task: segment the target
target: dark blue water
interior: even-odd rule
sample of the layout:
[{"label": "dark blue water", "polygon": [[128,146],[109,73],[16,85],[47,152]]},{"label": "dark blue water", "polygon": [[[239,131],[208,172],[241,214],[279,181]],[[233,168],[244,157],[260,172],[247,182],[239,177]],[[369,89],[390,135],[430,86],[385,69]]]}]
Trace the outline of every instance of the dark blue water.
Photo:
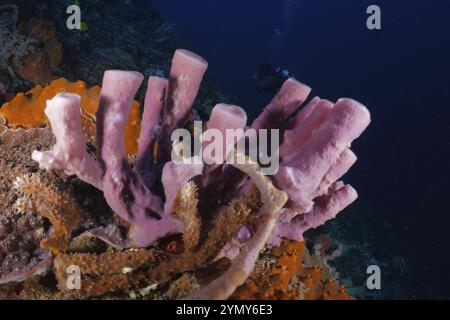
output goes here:
[{"label": "dark blue water", "polygon": [[[417,274],[431,286],[434,297],[450,297],[450,167],[450,1],[375,1],[382,9],[382,31],[369,31],[366,27],[366,9],[373,1],[357,0],[304,0],[229,0],[225,1],[211,0],[184,1],[154,0],[155,5],[165,17],[176,24],[177,35],[187,48],[204,56],[210,63],[209,74],[225,87],[240,96],[250,114],[256,112],[264,105],[265,98],[256,92],[251,78],[259,64],[266,61],[289,68],[297,78],[311,86],[314,94],[331,100],[347,95],[366,104],[372,112],[373,124],[353,148],[359,156],[359,162],[345,180],[358,188],[360,200],[374,208],[380,218],[388,221],[393,227],[387,230],[399,243],[404,255],[417,266]],[[380,238],[380,245],[389,246]]]}]

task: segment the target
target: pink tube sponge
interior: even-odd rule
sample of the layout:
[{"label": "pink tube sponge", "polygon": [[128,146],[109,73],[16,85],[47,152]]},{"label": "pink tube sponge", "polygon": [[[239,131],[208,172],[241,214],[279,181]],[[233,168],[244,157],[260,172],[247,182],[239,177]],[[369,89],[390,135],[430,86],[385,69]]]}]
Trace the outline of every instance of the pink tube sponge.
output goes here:
[{"label": "pink tube sponge", "polygon": [[311,133],[311,137],[307,141],[293,149],[283,160],[281,164],[283,166],[275,177],[275,181],[278,187],[288,192],[291,200],[298,209],[304,212],[308,211],[312,208],[314,195],[325,175],[338,160],[340,156],[350,145],[352,141],[358,137],[366,128],[370,121],[370,115],[367,109],[359,103],[350,99],[341,99],[332,108],[328,116],[324,119],[322,124]]},{"label": "pink tube sponge", "polygon": [[57,143],[52,150],[44,152],[35,151],[32,157],[47,169],[64,169],[68,175],[76,175],[82,180],[93,185],[102,190],[109,205],[115,212],[132,225],[131,236],[137,246],[147,246],[156,239],[171,233],[182,232],[182,223],[168,213],[164,213],[162,195],[151,192],[143,178],[148,175],[161,177],[160,166],[152,166],[151,151],[156,138],[163,135],[176,128],[189,111],[196,95],[207,64],[202,58],[185,50],[177,50],[174,56],[170,82],[164,79],[150,78],[145,104],[144,115],[140,137],[136,170],[133,170],[126,157],[124,148],[123,133],[134,97],[143,79],[141,73],[116,70],[106,71],[104,75],[99,108],[96,115],[97,125],[97,145],[99,153],[97,162],[86,151],[86,141],[81,127],[80,100],[77,95],[61,94],[48,101],[46,113],[52,125],[52,129],[57,139]]},{"label": "pink tube sponge", "polygon": [[67,93],[61,93],[51,100],[47,100],[47,106],[45,112],[52,125],[52,130],[56,138],[56,144],[52,150],[44,152],[34,151],[32,155],[32,159],[40,163],[40,166],[46,169],[63,169],[67,175],[78,175],[79,178],[99,188],[102,186],[101,178],[103,174],[101,167],[86,151],[86,138],[82,129],[80,112],[81,104],[79,95]]},{"label": "pink tube sponge", "polygon": [[[124,128],[136,93],[144,77],[138,72],[112,70],[105,72],[100,99],[100,105],[96,115],[98,156],[96,161],[86,150],[86,139],[81,128],[80,100],[78,96],[64,93],[47,102],[46,113],[50,121],[57,142],[51,151],[34,151],[32,157],[45,169],[63,169],[67,174],[74,175],[103,191],[105,198],[112,210],[131,225],[130,237],[137,246],[144,247],[169,234],[185,232],[183,222],[173,215],[174,201],[179,191],[187,182],[200,175],[195,181],[198,187],[199,215],[204,219],[212,217],[233,198],[245,196],[251,185],[248,172],[238,165],[222,163],[204,165],[196,161],[189,163],[176,163],[171,160],[172,145],[171,133],[185,124],[208,64],[202,57],[185,50],[177,50],[173,58],[169,80],[150,76],[144,106],[138,151],[134,168],[129,164],[124,148]],[[370,121],[370,114],[362,104],[351,99],[340,99],[335,103],[315,97],[301,110],[295,114],[296,108],[306,100],[312,89],[294,79],[288,79],[278,93],[251,126],[252,129],[281,129],[283,140],[279,149],[281,156],[280,168],[275,176],[267,176],[263,180],[275,189],[280,189],[287,201],[273,214],[271,222],[263,228],[249,228],[247,240],[254,244],[250,261],[245,254],[239,256],[243,263],[253,264],[253,258],[269,237],[272,244],[278,243],[282,238],[301,239],[306,230],[317,227],[333,217],[356,199],[356,191],[350,186],[337,181],[345,174],[356,161],[356,156],[350,149],[351,144],[366,128]],[[226,137],[226,129],[239,129],[245,132],[247,124],[247,113],[238,106],[218,104],[213,110],[207,126]],[[224,154],[235,145],[235,141],[223,141]],[[253,240],[250,230],[263,230],[264,236]],[[210,141],[203,141],[202,147],[207,147]],[[188,158],[195,155],[182,155]]]},{"label": "pink tube sponge", "polygon": [[284,83],[278,93],[266,107],[262,113],[253,121],[252,128],[257,129],[262,129],[264,128],[269,129],[274,127],[280,123],[285,119],[301,104],[305,101],[311,91],[310,87],[292,78],[290,78]]},{"label": "pink tube sponge", "polygon": [[[302,118],[301,114],[292,120],[296,122],[296,126],[284,134],[290,138],[281,145],[284,156],[281,163],[281,167],[274,179],[276,185],[288,193],[290,201],[288,205],[290,209],[282,218],[274,231],[270,243],[279,244],[282,238],[301,240],[304,232],[311,228],[315,228],[330,219],[354,201],[357,197],[357,193],[351,186],[335,182],[343,176],[356,161],[357,157],[349,148],[351,144],[366,129],[370,122],[370,112],[361,104],[351,99],[340,99],[336,104],[324,103],[319,100],[314,101],[313,108],[308,109],[308,114]],[[304,129],[299,128],[304,124]],[[300,139],[294,139],[298,135]]]}]

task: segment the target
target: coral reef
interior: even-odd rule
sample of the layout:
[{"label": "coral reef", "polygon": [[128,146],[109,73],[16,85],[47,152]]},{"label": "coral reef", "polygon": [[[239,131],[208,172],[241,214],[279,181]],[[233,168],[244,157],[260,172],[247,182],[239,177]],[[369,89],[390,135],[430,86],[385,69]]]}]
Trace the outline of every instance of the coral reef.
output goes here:
[{"label": "coral reef", "polygon": [[[185,126],[191,118],[191,110],[208,63],[200,56],[185,50],[177,50],[173,58],[169,80],[150,76],[141,122],[133,120],[140,132],[134,139],[138,146],[134,163],[129,163],[126,145],[134,137],[126,136],[127,123],[136,116],[129,116],[135,105],[134,98],[143,79],[140,73],[114,70],[106,71],[101,89],[86,89],[83,83],[69,84],[62,79],[43,89],[38,87],[31,94],[19,96],[0,109],[5,118],[6,132],[13,130],[41,130],[48,133],[48,129],[13,129],[28,121],[27,127],[48,126],[43,114],[43,101],[48,99],[45,110],[57,143],[48,151],[48,146],[36,148],[32,157],[44,171],[52,169],[61,174],[72,175],[102,191],[109,206],[117,216],[105,225],[92,224],[73,240],[71,234],[78,220],[75,208],[63,193],[57,196],[72,207],[71,214],[62,219],[61,215],[41,213],[53,222],[53,233],[47,232],[44,237],[60,238],[52,251],[55,255],[54,266],[59,289],[67,294],[80,298],[141,289],[148,293],[149,289],[171,280],[178,275],[200,270],[217,270],[208,280],[188,282],[197,288],[192,291],[182,284],[183,298],[225,299],[233,295],[260,297],[266,281],[260,280],[261,289],[247,289],[257,266],[268,247],[282,245],[281,249],[271,249],[277,261],[269,276],[276,284],[266,298],[347,298],[345,290],[334,282],[325,259],[321,264],[315,259],[308,259],[298,243],[291,247],[282,239],[303,240],[303,232],[322,225],[355,200],[357,195],[353,188],[338,181],[357,159],[348,147],[370,123],[370,115],[365,107],[352,99],[340,99],[335,104],[316,97],[291,118],[291,114],[306,100],[311,89],[294,79],[287,80],[273,100],[250,126],[254,129],[280,129],[284,138],[280,147],[281,165],[276,176],[264,176],[257,162],[237,152],[229,155],[245,157],[245,163],[188,164],[172,161],[171,154],[178,146],[172,144],[171,135],[174,130]],[[247,118],[244,109],[219,103],[212,110],[207,128],[222,131],[229,128],[246,129]],[[112,251],[83,252],[70,241],[89,238],[103,239]],[[71,265],[78,265],[82,273],[80,290],[66,289],[67,267]],[[32,121],[25,120],[22,105],[37,116]],[[83,102],[87,90],[91,96],[91,109],[87,110]],[[96,130],[95,141],[85,123],[85,117]],[[60,86],[78,86],[78,91],[63,90],[54,90]],[[199,155],[177,153],[186,160]],[[125,231],[127,239],[121,238],[119,229]],[[86,135],[95,152],[88,149]],[[309,266],[307,261],[313,261],[318,267]],[[224,143],[232,146],[235,140]]]},{"label": "coral reef", "polygon": [[19,13],[18,6],[11,4],[9,5],[4,5],[0,6],[0,69],[7,69],[11,77],[15,80],[17,80],[13,71],[13,67],[22,67],[22,59],[26,56],[35,51],[37,44],[37,40],[19,33],[17,27]]},{"label": "coral reef", "polygon": [[[339,271],[339,282],[347,287],[349,293],[360,299],[408,299],[420,297],[432,297],[427,283],[419,278],[412,282],[410,280],[413,276],[414,269],[410,260],[397,254],[399,244],[394,235],[388,235],[385,230],[391,227],[387,221],[380,219],[379,213],[362,201],[359,201],[347,211],[345,215],[338,217],[321,227],[306,234],[304,239],[309,239],[321,246],[320,252],[328,248],[324,254],[331,255],[333,251],[339,249],[341,256],[337,259],[330,260],[328,264]],[[367,269],[368,265],[378,265],[383,271],[383,290],[367,290]],[[318,234],[327,234],[328,241],[316,240]],[[388,245],[380,246],[378,241],[382,238]]]},{"label": "coral reef", "polygon": [[[88,217],[82,216],[83,220],[76,224],[78,228],[88,228],[92,225],[100,225],[108,223],[107,216],[102,210],[102,200],[84,185],[81,189],[78,184],[62,172],[55,171],[51,172],[39,170],[37,163],[30,158],[32,150],[50,147],[54,142],[54,138],[49,128],[9,128],[4,118],[0,117],[0,167],[2,171],[0,178],[0,284],[26,280],[35,274],[43,274],[52,268],[52,256],[50,250],[46,249],[46,245],[51,245],[48,240],[57,234],[63,234],[65,239],[58,243],[60,250],[67,242],[67,236],[75,223],[75,219],[65,219],[71,217],[70,212],[60,212],[71,208],[74,203],[83,208],[81,213],[91,211],[95,208],[96,215]],[[60,232],[54,226],[61,222]],[[20,181],[26,184],[18,183],[18,177],[23,177]],[[65,207],[65,200],[70,205]],[[48,218],[53,222],[52,226]]]},{"label": "coral reef", "polygon": [[11,32],[2,29],[2,34],[0,34],[1,43],[0,50],[0,62],[3,68],[8,68],[10,59],[12,60],[12,64],[16,67],[21,68],[24,57],[34,52],[37,42],[35,39],[19,34],[17,31]]},{"label": "coral reef", "polygon": [[[89,28],[80,32],[68,29],[65,23],[58,23],[67,20],[67,13],[60,8],[66,8],[75,3],[71,0],[55,0],[51,2],[39,2],[28,0],[27,6],[33,8],[33,15],[41,19],[56,22],[55,26],[57,30],[58,37],[64,48],[64,58],[62,65],[65,77],[71,80],[83,79],[90,86],[100,83],[105,69],[143,70],[146,76],[154,75],[157,70],[165,72],[170,68],[170,57],[176,48],[176,41],[172,24],[164,20],[152,6],[151,1],[133,1],[132,5],[127,1],[123,1],[111,3],[107,6],[101,1],[81,1],[80,5],[83,13],[82,20]],[[113,23],[118,21],[122,23]]]},{"label": "coral reef", "polygon": [[34,274],[44,273],[52,264],[51,255],[47,250],[40,248],[40,242],[45,239],[47,232],[43,218],[31,212],[21,213],[14,207],[18,195],[12,191],[13,184],[17,176],[27,172],[31,173],[37,169],[29,154],[31,150],[44,145],[50,145],[54,142],[51,132],[47,129],[35,129],[27,131],[21,129],[15,130],[3,128],[0,135],[0,167],[2,171],[0,178],[0,268],[0,284],[15,281],[23,280]]},{"label": "coral reef", "polygon": [[[132,6],[125,1],[114,2],[106,6],[100,1],[82,1],[83,20],[90,26],[94,26],[83,32],[78,32],[68,29],[64,23],[55,23],[58,39],[64,47],[64,58],[61,64],[61,75],[71,81],[84,80],[88,86],[98,85],[101,81],[105,70],[110,69],[133,70],[141,70],[146,77],[152,76],[167,77],[170,71],[170,59],[178,44],[174,31],[174,26],[163,18],[152,5],[151,1],[134,1]],[[200,111],[203,118],[207,119],[212,108],[217,102],[224,102],[239,101],[237,96],[232,97],[206,76],[193,108]],[[54,0],[50,3],[27,0],[27,7],[33,8],[33,15],[43,20],[57,22],[66,20],[67,16],[64,10],[59,10],[74,4],[72,0]],[[143,87],[138,93],[138,99],[143,98],[145,91]],[[106,19],[99,17],[100,10]],[[136,15],[141,18],[135,20]]]},{"label": "coral reef", "polygon": [[8,70],[11,80],[17,81],[16,73],[22,79],[33,84],[45,85],[55,78],[54,74],[57,70],[62,60],[62,46],[56,36],[56,30],[53,23],[35,18],[31,18],[29,21],[18,24],[19,10],[15,4],[0,6],[0,68]]}]

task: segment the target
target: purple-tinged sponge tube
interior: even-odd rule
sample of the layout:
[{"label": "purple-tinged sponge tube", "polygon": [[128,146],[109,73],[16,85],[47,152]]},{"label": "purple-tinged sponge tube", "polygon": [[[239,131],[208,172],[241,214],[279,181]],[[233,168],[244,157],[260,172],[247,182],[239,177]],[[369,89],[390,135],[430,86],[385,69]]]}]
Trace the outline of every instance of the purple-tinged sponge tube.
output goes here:
[{"label": "purple-tinged sponge tube", "polygon": [[[174,199],[182,186],[194,177],[201,174],[199,194],[199,199],[205,199],[213,189],[201,187],[227,185],[221,192],[230,191],[236,196],[248,189],[238,187],[248,185],[249,175],[244,169],[237,176],[229,173],[236,169],[229,165],[177,164],[170,160],[171,132],[183,125],[194,101],[208,63],[200,56],[185,50],[177,50],[174,56],[169,80],[155,77],[149,78],[139,139],[139,149],[134,169],[128,162],[124,149],[123,132],[136,93],[144,77],[138,72],[112,70],[105,73],[97,118],[97,128],[98,160],[94,160],[86,151],[86,142],[81,125],[80,98],[76,95],[63,93],[48,101],[46,112],[57,142],[51,151],[34,151],[32,157],[47,169],[63,169],[67,174],[74,175],[102,190],[111,209],[132,225],[130,237],[137,246],[144,247],[169,234],[183,232],[183,223],[172,215]],[[335,104],[317,97],[312,100],[289,120],[289,116],[295,113],[297,107],[305,101],[311,89],[294,79],[289,79],[283,85],[279,92],[252,125],[253,129],[280,128],[284,130],[284,140],[279,148],[282,156],[279,172],[275,176],[265,177],[288,196],[286,204],[276,213],[277,221],[274,228],[263,228],[265,236],[272,229],[269,243],[274,244],[284,238],[301,239],[305,231],[318,226],[334,216],[357,198],[356,191],[350,186],[336,181],[342,177],[356,161],[356,156],[350,149],[350,145],[366,128],[370,121],[370,114],[363,105],[351,99],[341,99]],[[246,129],[247,115],[241,107],[219,104],[213,110],[207,127],[224,133],[226,129]],[[251,230],[263,230],[257,226],[249,229],[248,235],[242,241],[252,241]],[[224,147],[232,145],[235,141],[225,141]],[[148,183],[148,177],[152,177],[154,183]],[[253,250],[253,256],[259,250]]]}]

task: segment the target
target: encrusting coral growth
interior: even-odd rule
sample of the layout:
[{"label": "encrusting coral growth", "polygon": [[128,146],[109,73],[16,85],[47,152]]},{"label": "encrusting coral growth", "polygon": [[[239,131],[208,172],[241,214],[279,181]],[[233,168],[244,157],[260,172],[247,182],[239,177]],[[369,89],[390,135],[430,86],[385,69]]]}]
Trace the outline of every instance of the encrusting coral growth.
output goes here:
[{"label": "encrusting coral growth", "polygon": [[[209,232],[206,239],[199,248],[192,248],[189,244],[195,242],[187,236],[195,227],[186,223],[184,235],[185,242],[181,250],[176,249],[170,256],[165,253],[169,250],[162,250],[155,248],[148,250],[130,251],[146,255],[152,255],[152,260],[144,260],[138,265],[128,262],[126,275],[116,276],[122,280],[118,282],[111,281],[109,273],[103,273],[105,262],[100,265],[90,261],[89,273],[96,273],[96,278],[86,278],[84,289],[75,292],[68,290],[63,286],[59,286],[61,290],[80,296],[96,296],[111,292],[156,284],[166,281],[177,274],[208,266],[218,254],[220,250],[232,237],[243,223],[250,212],[249,208],[241,200],[233,200],[217,217],[213,224],[214,226]],[[93,254],[60,254],[55,261],[56,273],[59,283],[64,284],[68,275],[63,271],[72,265],[78,265],[79,260],[92,261]],[[193,185],[190,181],[180,190],[175,207],[181,208],[184,204],[181,193],[191,189]],[[120,260],[124,252],[101,254],[97,259],[102,259],[106,255],[108,261]],[[195,234],[200,231],[196,229]]]},{"label": "encrusting coral growth", "polygon": [[[0,167],[2,171],[0,178],[0,284],[26,280],[33,276],[43,274],[50,270],[52,265],[52,253],[41,245],[54,235],[55,227],[47,222],[47,218],[42,213],[56,214],[56,220],[65,223],[66,207],[56,199],[66,200],[70,203],[79,205],[84,202],[95,202],[96,215],[85,220],[78,227],[84,228],[84,224],[94,223],[94,225],[105,223],[101,209],[101,202],[86,188],[74,190],[77,186],[70,177],[65,176],[64,172],[39,170],[36,162],[31,159],[31,152],[36,149],[49,148],[55,141],[50,129],[46,128],[33,128],[29,129],[17,128],[8,128],[5,121],[0,116]],[[31,204],[28,200],[26,195],[14,187],[18,177],[24,177],[24,182],[31,180],[31,187],[36,189],[32,196],[36,199],[50,195],[57,203],[51,203],[51,198],[43,199],[42,203],[36,203],[37,208],[23,212],[17,208],[17,204]],[[50,208],[47,204],[59,211],[44,211]],[[89,209],[90,205],[83,203],[83,209]],[[69,235],[70,226],[64,228]],[[63,240],[60,244],[65,244],[67,240]],[[45,210],[39,212],[38,207]]]},{"label": "encrusting coral growth", "polygon": [[[58,81],[27,96],[20,96],[0,109],[9,126],[21,126],[22,104],[29,109],[36,104],[38,117],[26,127],[47,125],[42,113],[44,101],[48,99],[45,112],[57,141],[51,150],[39,148],[31,156],[44,170],[56,169],[72,175],[102,191],[109,206],[120,218],[107,227],[88,228],[85,232],[104,240],[115,248],[112,252],[95,253],[65,252],[61,246],[55,250],[54,266],[60,290],[77,297],[86,297],[155,286],[169,280],[178,274],[216,267],[221,270],[195,291],[187,290],[182,296],[189,299],[225,299],[230,297],[287,298],[347,298],[345,290],[333,282],[321,268],[303,267],[305,261],[301,245],[286,245],[283,239],[302,240],[304,232],[325,223],[357,198],[356,190],[338,181],[350,168],[357,158],[348,147],[365,129],[370,121],[370,114],[364,106],[352,99],[340,99],[335,104],[316,97],[296,114],[290,117],[307,98],[311,89],[293,78],[287,80],[272,101],[249,127],[255,129],[280,129],[283,138],[280,147],[280,168],[274,176],[265,176],[257,163],[248,158],[245,164],[226,163],[204,164],[171,161],[171,153],[179,148],[171,142],[172,131],[186,125],[207,64],[203,58],[187,50],[176,50],[169,80],[150,76],[141,122],[133,123],[140,129],[134,166],[128,162],[126,144],[133,138],[124,134],[136,104],[133,99],[143,79],[140,73],[114,70],[106,71],[101,89],[87,89],[81,84],[62,84],[78,86],[80,95],[57,89]],[[248,130],[246,112],[238,106],[219,104],[213,108],[207,127],[224,133],[227,128]],[[261,286],[249,284],[259,277],[255,272],[267,247],[280,246],[276,263],[270,272],[270,281],[256,280]],[[65,287],[67,277],[66,268],[72,265],[81,266],[81,290],[70,290]],[[74,214],[64,222],[66,229],[54,229],[69,242],[68,234],[73,228]],[[96,129],[95,141],[86,128],[85,116]],[[93,100],[98,97],[98,109],[95,101],[90,100],[92,109],[85,110],[86,90]],[[96,157],[86,149],[86,134],[97,151]],[[272,282],[274,288],[264,296],[258,293]],[[161,250],[162,243],[181,234],[183,238],[173,238],[171,245]],[[126,226],[127,239],[120,238],[119,226]],[[186,160],[194,155],[177,153]],[[234,146],[234,141],[225,141],[225,145]]]},{"label": "encrusting coral growth", "polygon": [[52,253],[56,254],[65,249],[68,245],[69,239],[74,228],[78,226],[81,218],[73,198],[65,192],[57,190],[54,186],[44,182],[38,174],[33,174],[17,177],[12,186],[23,195],[17,200],[15,205],[19,212],[26,214],[31,212],[35,212],[39,215],[41,215],[49,220],[53,227],[52,236],[47,239],[43,239],[40,244],[42,248],[49,249]]},{"label": "encrusting coral growth", "polygon": [[53,142],[51,131],[47,129],[34,129],[27,131],[22,129],[12,130],[0,124],[3,128],[0,132],[0,167],[2,171],[0,179],[0,284],[16,281],[21,281],[30,277],[34,274],[42,274],[50,268],[52,261],[50,251],[40,248],[40,242],[46,238],[46,232],[44,219],[32,212],[24,214],[17,211],[14,206],[18,196],[13,189],[13,184],[17,176],[27,172],[37,171],[37,167],[32,161],[29,153],[39,145],[50,146]]},{"label": "encrusting coral growth", "polygon": [[[146,279],[145,274],[141,272],[134,272],[145,266],[149,267],[162,259],[150,250],[136,250],[132,249],[124,252],[109,253],[105,253],[101,255],[91,254],[61,254],[56,257],[54,263],[55,271],[58,281],[58,286],[61,291],[71,292],[78,297],[90,296],[102,294],[111,291],[127,290],[133,287],[138,287],[145,283]],[[67,268],[71,266],[77,266],[81,272],[80,286],[79,290],[73,290],[73,288],[67,288]]]},{"label": "encrusting coral growth", "polygon": [[184,228],[183,240],[187,249],[191,249],[195,247],[198,242],[200,237],[201,223],[201,219],[199,215],[198,208],[198,189],[196,185],[192,181],[185,184],[180,190],[174,202],[174,211],[177,216],[181,219],[185,227]]},{"label": "encrusting coral growth", "polygon": [[229,299],[244,300],[248,299],[269,300],[279,299],[284,300],[343,300],[354,299],[347,292],[345,287],[337,284],[336,279],[330,276],[331,272],[317,257],[318,263],[312,263],[308,250],[303,241],[284,240],[279,247],[274,247],[260,258],[252,274],[243,286],[239,287]]},{"label": "encrusting coral growth", "polygon": [[275,188],[268,177],[264,176],[259,169],[258,164],[248,160],[250,164],[232,164],[248,175],[259,190],[261,200],[263,204],[259,210],[258,225],[253,237],[249,240],[235,259],[229,269],[221,276],[194,294],[191,298],[198,299],[226,299],[234,292],[237,287],[243,284],[250,275],[258,258],[260,251],[262,251],[269,238],[279,216],[280,211],[286,203],[288,199],[286,193]]}]

